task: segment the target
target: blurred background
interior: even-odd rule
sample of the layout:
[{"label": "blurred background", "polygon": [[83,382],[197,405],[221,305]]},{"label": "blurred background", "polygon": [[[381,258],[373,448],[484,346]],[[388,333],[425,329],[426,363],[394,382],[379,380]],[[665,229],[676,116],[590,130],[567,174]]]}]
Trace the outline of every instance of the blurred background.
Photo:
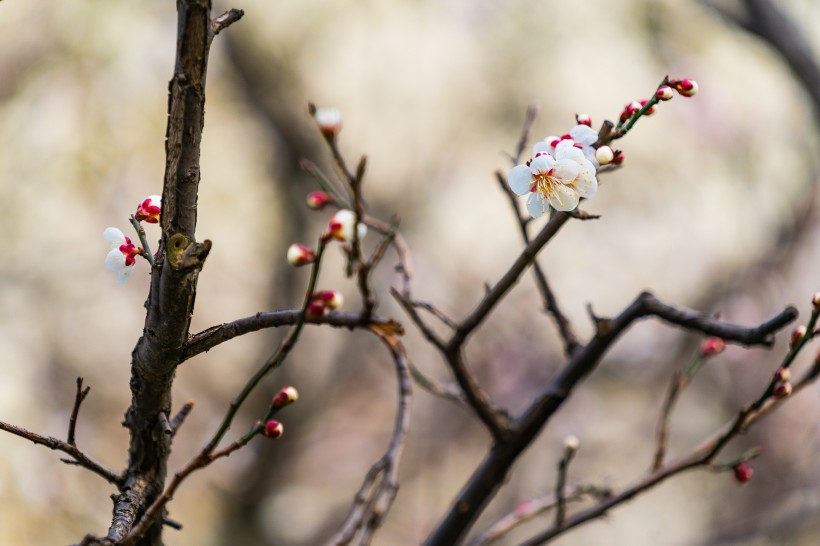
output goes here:
[{"label": "blurred background", "polygon": [[[508,169],[528,104],[541,106],[533,137],[566,133],[578,112],[589,113],[595,127],[618,116],[625,103],[649,97],[664,75],[696,78],[701,90],[693,99],[674,98],[619,143],[626,156],[625,168],[601,177],[601,191],[582,207],[602,219],[570,222],[539,257],[558,299],[584,340],[593,332],[584,307],[590,302],[599,315],[614,316],[646,288],[668,303],[721,313],[722,318],[751,326],[795,303],[805,322],[820,281],[819,171],[817,89],[800,82],[774,48],[700,1],[616,0],[587,2],[456,0],[277,1],[246,0],[234,5],[218,0],[213,11],[244,8],[246,17],[215,40],[211,51],[197,238],[215,243],[200,278],[192,332],[262,311],[296,306],[308,273],[287,267],[284,251],[292,241],[314,244],[330,213],[307,211],[303,197],[317,186],[297,166],[303,156],[331,171],[328,153],[307,112],[308,101],[342,110],[341,148],[351,164],[368,155],[365,194],[373,215],[398,215],[414,261],[414,294],[460,319],[521,253],[520,234],[493,172]],[[114,470],[126,465],[128,436],[120,423],[129,403],[130,353],[141,333],[149,278],[143,262],[123,287],[103,266],[105,226],[128,228],[127,218],[146,195],[162,192],[167,83],[172,73],[176,23],[174,2],[0,1],[0,420],[64,439],[78,375],[92,388],[79,416],[79,447]],[[269,378],[235,423],[243,432],[282,385],[295,385],[302,398],[281,414],[287,434],[276,442],[259,441],[188,480],[170,506],[170,517],[184,525],[183,531],[166,530],[167,545],[311,545],[323,543],[338,527],[367,469],[381,454],[390,436],[397,388],[389,355],[370,334],[310,327],[285,367]],[[745,545],[814,544],[820,530],[820,391],[815,385],[730,446],[726,459],[761,445],[753,479],[741,488],[730,475],[695,472],[677,478],[556,541],[560,544]],[[520,461],[475,528],[480,531],[524,499],[552,492],[564,437],[573,433],[582,441],[568,481],[620,487],[640,477],[651,465],[655,424],[670,376],[695,354],[700,338],[645,321],[621,340]],[[109,528],[113,487],[86,471],[59,463],[60,455],[9,434],[0,434],[0,545],[65,544]],[[417,544],[428,535],[483,455],[489,438],[471,414],[417,388],[398,498],[374,544]],[[468,363],[494,400],[516,412],[564,365],[561,345],[528,274],[469,343]],[[175,405],[194,399],[196,406],[174,443],[171,472],[186,462],[212,434],[231,399],[285,332],[270,330],[244,336],[184,363],[177,373]],[[786,331],[772,351],[732,347],[707,365],[684,394],[672,421],[671,455],[684,453],[758,395],[785,352]],[[447,381],[450,373],[387,295],[396,258],[389,254],[375,280],[383,296],[377,313],[404,321],[409,355],[424,374]],[[820,10],[815,0],[784,0],[776,3],[795,24],[815,59],[820,51]],[[360,306],[354,284],[342,275],[343,256],[333,248],[319,286],[344,291],[351,311]],[[513,545],[552,522],[547,517],[499,542]],[[815,343],[795,366],[804,370],[818,350]],[[742,15],[744,2],[719,4]]]}]

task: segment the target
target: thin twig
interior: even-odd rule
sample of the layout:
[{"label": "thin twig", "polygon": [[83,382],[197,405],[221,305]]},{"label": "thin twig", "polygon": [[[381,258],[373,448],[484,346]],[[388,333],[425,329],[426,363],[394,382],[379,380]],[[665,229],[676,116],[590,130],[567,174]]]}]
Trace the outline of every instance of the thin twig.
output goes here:
[{"label": "thin twig", "polygon": [[573,458],[577,450],[577,445],[568,445],[565,446],[563,455],[559,463],[555,489],[556,507],[555,521],[554,525],[559,528],[563,525],[566,518],[567,501],[565,495],[566,482],[569,465]]},{"label": "thin twig", "polygon": [[76,392],[74,404],[70,416],[67,437],[67,443],[73,446],[76,446],[75,436],[76,424],[80,406],[90,391],[90,387],[83,388],[83,377],[78,377],[76,381]]},{"label": "thin twig", "polygon": [[350,512],[338,531],[329,543],[335,546],[348,545],[359,534],[359,544],[369,544],[373,531],[380,526],[398,491],[398,468],[409,424],[409,414],[412,392],[409,362],[404,348],[400,341],[393,336],[384,334],[380,329],[371,329],[388,347],[394,362],[398,381],[398,401],[393,432],[388,449],[368,471],[362,485],[356,494]]},{"label": "thin twig", "polygon": [[673,407],[679,395],[688,382],[685,375],[680,370],[676,370],[672,377],[662,409],[656,431],[656,449],[652,466],[652,471],[656,471],[662,467],[668,446],[670,419]]},{"label": "thin twig", "polygon": [[54,450],[60,451],[73,457],[74,460],[60,459],[67,463],[83,467],[100,476],[110,483],[118,486],[122,485],[124,481],[123,477],[92,460],[76,447],[76,445],[70,444],[56,438],[37,434],[21,427],[0,421],[0,430],[2,430],[31,441],[36,444],[42,445]]},{"label": "thin twig", "polygon": [[214,35],[218,35],[223,30],[241,19],[244,15],[244,10],[232,8],[218,17],[212,20],[211,27]]}]

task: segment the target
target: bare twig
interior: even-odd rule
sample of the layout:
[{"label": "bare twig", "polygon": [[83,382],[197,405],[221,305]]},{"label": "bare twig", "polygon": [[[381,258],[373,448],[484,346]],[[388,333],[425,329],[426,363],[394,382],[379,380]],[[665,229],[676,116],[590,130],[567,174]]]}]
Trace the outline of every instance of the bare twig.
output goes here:
[{"label": "bare twig", "polygon": [[[520,525],[556,507],[557,502],[553,493],[539,497],[520,502],[512,512],[502,517],[484,531],[475,537],[469,542],[469,546],[485,546],[494,542]],[[589,497],[600,499],[609,497],[612,493],[611,488],[589,485],[571,486],[564,496],[566,502],[576,502]]]},{"label": "bare twig", "polygon": [[673,375],[664,402],[656,431],[656,449],[653,461],[652,470],[657,471],[663,464],[668,446],[669,432],[669,423],[673,407],[679,395],[685,386],[687,382],[686,376],[678,369]]},{"label": "bare twig", "polygon": [[398,491],[398,468],[409,424],[409,414],[412,392],[409,362],[404,348],[400,341],[391,335],[387,335],[378,328],[371,329],[388,347],[395,365],[398,382],[398,401],[393,432],[387,451],[371,468],[366,475],[362,485],[356,495],[350,512],[337,533],[329,543],[335,546],[348,545],[359,534],[359,544],[369,544],[372,533],[380,526]]},{"label": "bare twig", "polygon": [[90,391],[90,387],[83,388],[83,377],[78,377],[76,381],[76,392],[74,404],[70,416],[67,437],[67,443],[73,446],[76,445],[75,436],[76,424],[80,406]]},{"label": "bare twig", "polygon": [[60,459],[69,464],[72,464],[83,467],[100,476],[110,483],[121,487],[124,477],[106,468],[100,464],[92,460],[76,447],[76,445],[68,443],[53,437],[42,436],[21,427],[0,421],[0,430],[2,430],[31,441],[36,444],[42,445],[54,450],[60,451],[67,454],[73,458],[73,460],[65,459]]},{"label": "bare twig", "polygon": [[211,27],[214,35],[218,35],[223,30],[241,19],[244,15],[244,10],[232,8],[218,17],[212,20]]},{"label": "bare twig", "polygon": [[568,443],[565,447],[563,455],[559,463],[555,489],[556,507],[555,522],[554,524],[557,528],[562,526],[566,518],[567,500],[565,494],[567,476],[569,465],[573,458],[578,448],[576,438],[575,445]]},{"label": "bare twig", "polygon": [[189,400],[182,406],[175,416],[171,419],[170,423],[173,433],[176,434],[188,415],[192,410],[195,404],[193,400]]}]

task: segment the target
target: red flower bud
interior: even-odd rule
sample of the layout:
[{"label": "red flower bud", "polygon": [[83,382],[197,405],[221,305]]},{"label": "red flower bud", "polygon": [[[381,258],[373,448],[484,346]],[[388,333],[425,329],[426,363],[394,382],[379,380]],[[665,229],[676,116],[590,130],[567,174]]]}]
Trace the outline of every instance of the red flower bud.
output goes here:
[{"label": "red flower bud", "polygon": [[310,209],[319,210],[323,209],[327,205],[334,202],[332,197],[328,193],[321,191],[316,191],[309,194],[306,199],[307,205]]},{"label": "red flower bud", "polygon": [[701,344],[700,351],[701,358],[707,358],[719,354],[725,350],[726,344],[723,339],[716,337],[709,337]]},{"label": "red flower bud", "polygon": [[298,392],[293,386],[285,386],[272,398],[272,406],[275,408],[281,408],[290,404],[298,400]]},{"label": "red flower bud", "polygon": [[752,478],[754,471],[752,467],[746,463],[739,463],[733,467],[733,471],[735,480],[739,483],[744,483],[748,481]]},{"label": "red flower bud", "polygon": [[284,428],[281,422],[274,420],[270,420],[265,423],[263,431],[263,435],[269,438],[274,439],[279,438],[284,432]]}]

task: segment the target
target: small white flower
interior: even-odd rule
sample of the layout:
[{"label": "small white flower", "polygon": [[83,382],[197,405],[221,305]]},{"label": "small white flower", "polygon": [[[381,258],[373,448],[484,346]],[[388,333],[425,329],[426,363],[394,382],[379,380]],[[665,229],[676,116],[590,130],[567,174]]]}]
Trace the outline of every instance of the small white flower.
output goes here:
[{"label": "small white flower", "polygon": [[109,245],[109,251],[105,259],[105,265],[107,269],[118,273],[118,284],[124,283],[129,277],[136,263],[136,256],[142,252],[142,249],[135,246],[128,237],[125,236],[122,231],[115,227],[107,227],[104,232],[104,239]]},{"label": "small white flower", "polygon": [[584,124],[579,124],[571,129],[569,133],[562,136],[548,136],[543,140],[547,145],[545,149],[554,156],[555,149],[558,143],[566,141],[570,142],[582,151],[587,160],[597,169],[599,165],[595,157],[596,149],[592,146],[598,141],[598,133],[588,126]]},{"label": "small white flower", "polygon": [[544,150],[546,143],[538,143],[534,148],[534,157],[528,165],[524,164],[513,167],[508,176],[508,183],[513,192],[519,195],[530,194],[527,203],[527,209],[534,218],[538,218],[546,212],[550,206],[560,211],[570,211],[576,208],[581,198],[589,198],[597,192],[597,180],[595,176],[595,167],[574,144],[570,139],[559,141],[552,156]]}]

